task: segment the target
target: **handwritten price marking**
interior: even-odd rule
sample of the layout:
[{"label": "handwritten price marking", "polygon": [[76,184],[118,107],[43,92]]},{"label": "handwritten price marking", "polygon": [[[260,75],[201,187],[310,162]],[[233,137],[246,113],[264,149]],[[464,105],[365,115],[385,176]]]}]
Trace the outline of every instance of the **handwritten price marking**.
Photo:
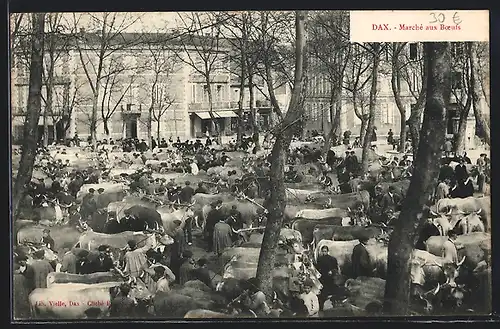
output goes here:
[{"label": "handwritten price marking", "polygon": [[[438,23],[444,23],[446,19],[446,18],[445,14],[441,12],[435,13],[436,12],[431,12],[430,15],[431,16],[433,20],[430,21],[431,24]],[[453,21],[456,25],[460,25],[462,21],[459,16],[458,13],[459,12],[455,12],[453,16]]]}]

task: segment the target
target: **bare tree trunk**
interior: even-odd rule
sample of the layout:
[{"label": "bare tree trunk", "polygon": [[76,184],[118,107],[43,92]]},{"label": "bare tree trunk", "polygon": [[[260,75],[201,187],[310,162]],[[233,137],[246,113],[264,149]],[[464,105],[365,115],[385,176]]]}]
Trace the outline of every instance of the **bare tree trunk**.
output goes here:
[{"label": "bare tree trunk", "polygon": [[92,111],[90,121],[90,131],[91,143],[94,144],[96,140],[97,120],[98,103],[98,99],[99,93],[98,95],[98,90],[99,88],[97,83],[96,86],[96,91],[93,96]]},{"label": "bare tree trunk", "polygon": [[249,90],[250,109],[252,120],[252,139],[255,145],[256,150],[258,151],[260,150],[259,131],[259,126],[257,118],[257,110],[254,106],[254,91],[253,78],[253,74],[254,73],[249,70],[248,74]]},{"label": "bare tree trunk", "polygon": [[104,132],[107,137],[109,137],[110,133],[108,120],[107,118],[103,118],[103,126]]},{"label": "bare tree trunk", "polygon": [[324,134],[325,143],[324,144],[323,149],[323,153],[329,152],[327,151],[331,149],[334,131],[334,126],[336,106],[336,95],[337,89],[333,86],[332,86],[330,94],[329,107],[330,111],[329,112],[331,124],[330,123],[330,128],[327,134]]},{"label": "bare tree trunk", "polygon": [[363,114],[360,120],[361,120],[360,133],[360,141],[364,146],[364,141],[366,137],[367,127],[368,126],[369,114]]},{"label": "bare tree trunk", "polygon": [[160,139],[160,133],[161,121],[160,119],[162,118],[158,117],[157,124],[157,139],[159,143]]},{"label": "bare tree trunk", "polygon": [[286,197],[284,181],[284,169],[289,151],[289,147],[294,133],[303,115],[303,107],[300,103],[304,90],[304,68],[305,60],[304,56],[305,50],[305,23],[307,12],[303,11],[296,11],[296,18],[295,22],[296,30],[295,67],[293,91],[288,110],[286,116],[281,124],[281,131],[276,134],[276,139],[271,154],[270,184],[271,194],[268,206],[269,216],[266,227],[260,252],[259,260],[256,277],[259,278],[260,288],[268,297],[272,296],[272,274],[275,263],[276,251],[283,222],[283,216],[286,203]]},{"label": "bare tree trunk", "polygon": [[47,115],[47,108],[44,108],[42,116],[42,124],[43,128],[42,139],[42,143],[44,147],[47,147],[49,143],[48,144],[49,134]]},{"label": "bare tree trunk", "polygon": [[399,57],[402,50],[404,44],[398,43],[393,44],[393,53],[391,63],[392,72],[391,73],[391,86],[393,93],[396,105],[400,113],[400,135],[399,146],[400,152],[405,152],[406,121],[406,110],[402,102],[401,97],[401,70]]},{"label": "bare tree trunk", "polygon": [[152,119],[153,121],[152,112],[152,107],[150,107],[148,111],[147,129],[148,143],[149,144],[151,149],[153,148],[152,145]]},{"label": "bare tree trunk", "polygon": [[27,113],[24,124],[23,144],[22,144],[20,164],[13,189],[13,212],[16,219],[19,213],[19,205],[26,189],[32,178],[33,167],[36,157],[38,134],[38,125],[41,109],[41,97],[43,64],[44,35],[45,17],[46,13],[36,13],[32,15],[32,23],[33,33],[31,41],[31,55],[30,68],[29,89]]},{"label": "bare tree trunk", "polygon": [[449,43],[437,43],[432,42],[424,45],[427,49],[427,56],[429,73],[426,105],[420,140],[412,179],[406,197],[403,202],[402,210],[396,222],[395,227],[390,239],[388,249],[388,274],[386,282],[390,283],[385,285],[384,311],[389,315],[408,315],[410,299],[410,259],[417,237],[418,228],[426,219],[427,214],[423,214],[423,205],[430,205],[431,195],[438,177],[442,152],[441,147],[445,142],[446,110],[451,95],[451,62],[449,48]]},{"label": "bare tree trunk", "polygon": [[209,101],[209,113],[211,121],[211,127],[213,132],[215,132],[219,144],[221,144],[221,134],[219,130],[218,124],[216,123],[214,114],[213,113],[213,95],[212,95],[210,78],[207,74],[206,79],[206,83],[208,87],[207,90]]},{"label": "bare tree trunk", "polygon": [[[420,136],[420,132],[422,117],[426,99],[427,85],[428,71],[427,66],[428,64],[424,58],[423,70],[422,84],[418,99],[415,105],[411,109],[410,117],[407,121],[408,126],[411,139],[414,157],[415,158],[419,143]],[[424,48],[424,57],[426,56],[425,47]]]},{"label": "bare tree trunk", "polygon": [[241,59],[241,69],[240,86],[240,90],[238,104],[238,113],[237,138],[237,142],[238,148],[242,143],[244,129],[243,124],[244,106],[243,102],[244,102],[245,77],[245,64],[246,62],[245,57],[245,53],[243,50],[241,53],[242,58]]},{"label": "bare tree trunk", "polygon": [[377,95],[377,89],[378,69],[380,61],[380,52],[379,54],[380,44],[375,42],[372,47],[373,55],[373,63],[371,77],[371,86],[369,98],[369,116],[366,129],[365,137],[363,141],[362,162],[362,172],[365,173],[367,172],[369,163],[368,150],[369,152],[372,137],[377,103],[376,99]]},{"label": "bare tree trunk", "polygon": [[[472,104],[475,117],[476,123],[479,127],[479,131],[482,133],[480,137],[484,138],[485,144],[491,145],[490,124],[489,118],[482,110],[480,103],[480,97],[479,99],[480,91],[483,89],[481,85],[480,79],[481,75],[476,71],[480,69],[479,64],[478,66],[477,44],[473,44],[470,55],[471,59],[470,66],[471,71],[470,76],[470,87],[472,90]],[[487,96],[483,93],[485,98]]]}]

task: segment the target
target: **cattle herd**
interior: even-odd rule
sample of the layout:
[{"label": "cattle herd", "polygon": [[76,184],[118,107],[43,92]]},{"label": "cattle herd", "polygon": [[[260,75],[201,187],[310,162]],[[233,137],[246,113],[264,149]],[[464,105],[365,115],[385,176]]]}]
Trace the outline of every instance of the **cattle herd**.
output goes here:
[{"label": "cattle herd", "polygon": [[[32,182],[21,202],[19,212],[13,224],[14,312],[15,319],[81,319],[125,316],[143,318],[218,318],[258,316],[281,317],[308,316],[331,317],[381,314],[387,275],[388,241],[399,212],[411,179],[400,166],[387,166],[374,151],[370,155],[370,167],[365,175],[348,175],[347,181],[338,178],[345,172],[342,157],[337,157],[337,170],[326,164],[322,156],[289,157],[289,169],[300,175],[302,179],[286,182],[286,205],[273,274],[273,296],[265,295],[265,313],[242,301],[256,275],[267,213],[269,175],[268,149],[254,154],[231,150],[201,153],[210,164],[194,172],[174,170],[173,162],[191,162],[200,155],[193,152],[186,154],[179,148],[156,148],[137,155],[101,145],[102,150],[54,146],[41,151],[35,162]],[[411,311],[413,315],[489,313],[491,300],[491,196],[475,194],[462,198],[436,198],[423,213],[427,220],[419,228],[418,239],[410,261]],[[222,243],[222,250],[214,249],[216,237],[210,217],[214,210],[231,228],[230,243]],[[319,296],[320,311],[307,306],[304,314],[296,309],[294,299],[315,300],[310,294]],[[338,265],[326,271],[317,262],[326,252]],[[367,264],[359,264],[358,250],[360,245],[367,251]],[[293,147],[307,154],[307,146],[296,142]],[[323,184],[325,176],[330,176],[334,189]],[[369,274],[359,271],[360,265],[370,269]],[[129,314],[113,311],[113,304]],[[109,266],[102,265],[103,258],[112,260]],[[138,258],[142,262],[137,270],[133,270]],[[468,172],[473,172],[476,166],[468,166]],[[169,283],[160,288],[161,279]],[[14,171],[17,155],[13,153]]]}]

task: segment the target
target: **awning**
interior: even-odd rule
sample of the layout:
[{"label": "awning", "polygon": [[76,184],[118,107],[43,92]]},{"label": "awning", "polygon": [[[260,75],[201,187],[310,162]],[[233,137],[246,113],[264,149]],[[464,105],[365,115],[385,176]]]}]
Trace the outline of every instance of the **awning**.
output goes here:
[{"label": "awning", "polygon": [[[213,114],[214,118],[227,118],[238,117],[238,116],[234,111],[230,110],[226,110],[224,111],[213,111]],[[208,111],[196,111],[195,114],[203,120],[212,118],[210,116],[210,112]]]},{"label": "awning", "polygon": [[238,117],[238,116],[234,111],[230,110],[225,110],[227,111],[216,111],[215,113],[215,117],[226,118]]},{"label": "awning", "polygon": [[199,117],[204,120],[205,119],[210,119],[210,115],[208,111],[201,111],[199,112],[195,112],[195,114]]}]

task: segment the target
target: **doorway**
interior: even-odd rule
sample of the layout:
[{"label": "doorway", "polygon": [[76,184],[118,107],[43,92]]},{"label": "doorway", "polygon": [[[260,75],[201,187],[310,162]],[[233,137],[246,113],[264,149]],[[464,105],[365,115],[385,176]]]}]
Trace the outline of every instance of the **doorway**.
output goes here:
[{"label": "doorway", "polygon": [[125,124],[126,124],[126,128],[125,126],[126,132],[126,138],[137,138],[137,118],[128,118],[128,119]]}]

